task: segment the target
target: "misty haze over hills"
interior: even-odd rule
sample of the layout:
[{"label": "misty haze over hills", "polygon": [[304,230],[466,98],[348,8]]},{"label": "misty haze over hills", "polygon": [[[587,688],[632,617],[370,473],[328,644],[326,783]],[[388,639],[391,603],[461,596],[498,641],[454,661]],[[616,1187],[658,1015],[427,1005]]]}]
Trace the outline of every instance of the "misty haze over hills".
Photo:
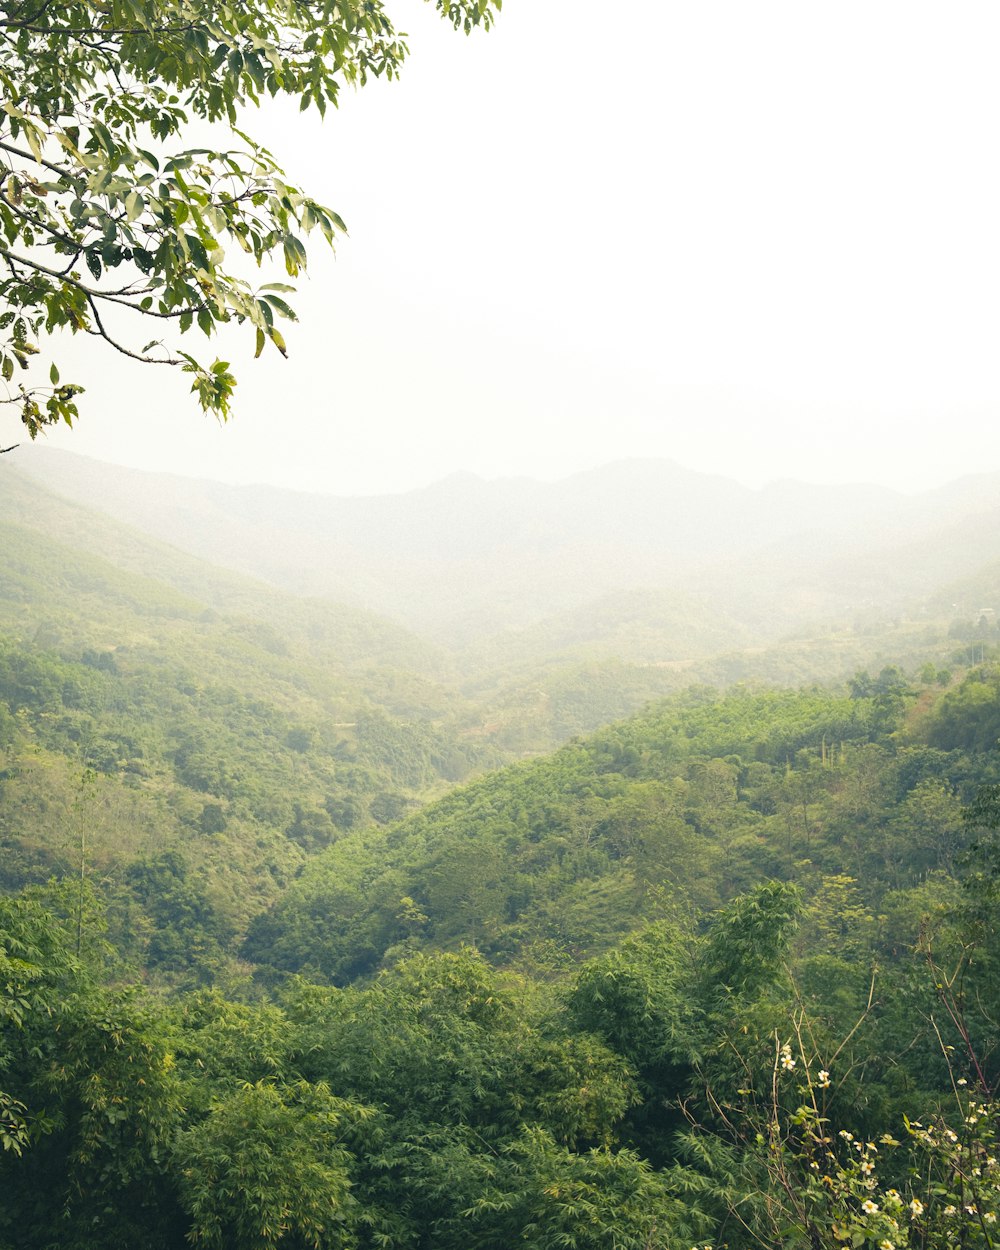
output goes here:
[{"label": "misty haze over hills", "polygon": [[[525,632],[559,647],[626,636],[634,652],[637,619],[676,634],[680,657],[768,640],[821,620],[852,621],[881,613],[918,612],[924,596],[948,600],[947,583],[980,574],[974,590],[981,597],[991,586],[982,569],[1000,556],[1000,474],[981,475],[912,497],[874,486],[813,486],[786,480],[755,491],[718,476],[695,473],[668,461],[623,461],[553,483],[516,479],[488,481],[464,473],[406,494],[356,498],[325,497],[262,486],[239,487],[121,468],[43,447],[30,447],[6,458],[3,468],[188,552],[300,595],[336,599],[392,618],[433,640],[454,647],[478,646],[486,637]],[[953,610],[974,612],[971,599]]]}]

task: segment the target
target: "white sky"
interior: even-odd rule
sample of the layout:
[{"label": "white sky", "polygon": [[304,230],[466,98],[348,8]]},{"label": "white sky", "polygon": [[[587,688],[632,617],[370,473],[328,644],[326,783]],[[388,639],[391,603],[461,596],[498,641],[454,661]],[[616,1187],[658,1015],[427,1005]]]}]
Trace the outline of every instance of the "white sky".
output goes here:
[{"label": "white sky", "polygon": [[290,175],[344,216],[351,232],[332,261],[315,249],[309,284],[293,299],[303,323],[289,329],[290,362],[220,349],[239,366],[238,418],[223,430],[201,416],[173,371],[141,369],[84,345],[77,372],[89,387],[80,428],[50,436],[50,444],[120,463],[235,481],[263,481],[337,493],[371,493],[416,487],[454,471],[556,477],[627,456],[663,456],[755,484],[786,475],[816,481],[870,480],[909,489],[1000,466],[1000,7],[993,0],[925,3],[920,0],[635,0],[627,6],[589,0],[510,0],[490,36],[459,37],[417,0],[386,0],[413,49],[401,83],[369,85],[325,121],[277,109],[247,123],[281,155]]}]

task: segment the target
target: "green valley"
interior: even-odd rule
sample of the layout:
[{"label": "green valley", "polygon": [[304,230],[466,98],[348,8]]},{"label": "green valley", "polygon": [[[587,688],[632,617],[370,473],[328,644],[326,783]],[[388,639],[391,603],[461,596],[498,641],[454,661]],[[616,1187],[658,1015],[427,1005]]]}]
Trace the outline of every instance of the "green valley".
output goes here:
[{"label": "green valley", "polygon": [[601,591],[571,607],[537,603],[520,623],[503,619],[509,583],[496,584],[495,630],[456,639],[359,606],[287,591],[221,568],[14,472],[5,475],[0,507],[0,1111],[3,1250],[72,1247],[480,1250],[872,1245],[984,1246],[1000,1196],[992,1091],[1000,1075],[996,828],[1000,827],[1000,667],[996,664],[995,563],[930,562],[926,578],[895,573],[874,603],[866,572],[837,610],[784,562],[785,595],[748,560],[744,591],[681,580]]}]

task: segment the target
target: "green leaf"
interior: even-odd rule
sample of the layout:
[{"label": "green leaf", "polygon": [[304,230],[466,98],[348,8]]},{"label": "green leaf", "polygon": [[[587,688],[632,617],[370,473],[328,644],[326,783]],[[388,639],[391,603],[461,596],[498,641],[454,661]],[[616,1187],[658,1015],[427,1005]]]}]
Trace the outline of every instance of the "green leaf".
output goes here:
[{"label": "green leaf", "polygon": [[198,237],[188,233],[185,238],[192,260],[197,268],[205,272],[210,272],[211,268],[206,248]]},{"label": "green leaf", "polygon": [[283,316],[287,319],[294,321],[298,320],[297,316],[293,309],[282,299],[275,295],[268,294],[264,298],[267,304],[274,308]]},{"label": "green leaf", "polygon": [[24,134],[26,140],[36,160],[41,164],[42,158],[42,147],[38,129],[33,124],[25,122],[23,126]]}]

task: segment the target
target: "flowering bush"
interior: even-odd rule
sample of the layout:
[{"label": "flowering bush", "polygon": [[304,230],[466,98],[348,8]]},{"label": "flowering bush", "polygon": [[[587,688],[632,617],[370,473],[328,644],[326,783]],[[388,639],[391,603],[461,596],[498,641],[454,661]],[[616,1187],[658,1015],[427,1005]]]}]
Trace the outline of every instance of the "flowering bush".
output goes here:
[{"label": "flowering bush", "polygon": [[823,1067],[812,1076],[810,1060],[800,1051],[796,1057],[789,1042],[776,1046],[775,1081],[799,1072],[801,1102],[791,1114],[782,1114],[777,1097],[766,1136],[769,1172],[782,1197],[785,1245],[877,1247],[881,1250],[969,1250],[1000,1245],[1000,1171],[998,1139],[1000,1110],[988,1097],[982,1100],[962,1080],[954,1083],[955,1113],[947,1117],[936,1114],[921,1122],[904,1120],[900,1139],[886,1131],[875,1141],[857,1138],[847,1129],[834,1130],[825,1114],[825,1092],[831,1085],[831,1073]]}]

